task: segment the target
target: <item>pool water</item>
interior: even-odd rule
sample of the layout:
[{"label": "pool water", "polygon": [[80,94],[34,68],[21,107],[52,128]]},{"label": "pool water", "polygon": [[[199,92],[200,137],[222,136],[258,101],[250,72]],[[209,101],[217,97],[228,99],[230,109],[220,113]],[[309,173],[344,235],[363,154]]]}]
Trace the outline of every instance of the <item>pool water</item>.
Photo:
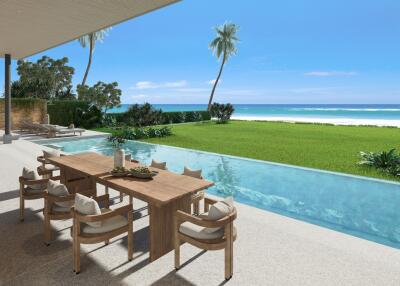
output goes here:
[{"label": "pool water", "polygon": [[[131,153],[132,157],[146,164],[150,163],[152,158],[158,161],[166,161],[168,169],[175,172],[182,173],[184,165],[194,169],[202,169],[204,178],[215,182],[215,186],[206,191],[211,194],[223,197],[233,195],[236,201],[259,208],[332,229],[394,247],[400,248],[400,184],[392,182],[372,179],[266,162],[166,146],[132,141],[127,141],[124,148],[127,153]],[[54,141],[43,141],[43,145],[59,148],[66,152],[75,153],[91,151],[107,155],[113,155],[112,145],[103,137],[89,139]]]}]

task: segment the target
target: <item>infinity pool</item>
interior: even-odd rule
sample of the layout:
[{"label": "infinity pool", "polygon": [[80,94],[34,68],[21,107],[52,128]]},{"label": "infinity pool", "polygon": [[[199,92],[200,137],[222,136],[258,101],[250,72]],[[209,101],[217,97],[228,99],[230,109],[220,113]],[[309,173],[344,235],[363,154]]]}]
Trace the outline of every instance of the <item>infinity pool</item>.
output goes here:
[{"label": "infinity pool", "polygon": [[[158,161],[166,161],[170,171],[181,173],[185,165],[193,169],[203,169],[203,176],[207,179],[215,182],[215,186],[207,190],[208,193],[223,197],[233,195],[236,201],[256,207],[339,231],[394,247],[400,248],[400,184],[390,182],[297,167],[222,155],[132,141],[128,141],[123,148],[136,159],[146,164],[150,163],[152,158]],[[61,149],[66,152],[75,153],[91,151],[107,155],[113,155],[112,147],[103,136],[91,139],[44,141],[39,144]]]}]

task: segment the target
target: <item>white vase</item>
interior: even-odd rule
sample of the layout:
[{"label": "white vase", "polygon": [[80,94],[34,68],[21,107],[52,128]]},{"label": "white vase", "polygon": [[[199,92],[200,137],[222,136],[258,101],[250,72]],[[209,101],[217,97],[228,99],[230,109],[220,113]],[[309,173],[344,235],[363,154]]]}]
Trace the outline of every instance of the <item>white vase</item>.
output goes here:
[{"label": "white vase", "polygon": [[114,167],[125,167],[125,153],[123,149],[119,149],[114,152]]}]

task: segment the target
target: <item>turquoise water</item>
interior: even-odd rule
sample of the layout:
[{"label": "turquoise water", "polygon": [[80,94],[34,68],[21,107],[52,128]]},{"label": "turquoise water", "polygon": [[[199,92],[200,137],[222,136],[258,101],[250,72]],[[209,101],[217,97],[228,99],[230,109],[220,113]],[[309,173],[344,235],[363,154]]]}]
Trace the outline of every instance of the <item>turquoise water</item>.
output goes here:
[{"label": "turquoise water", "polygon": [[[400,248],[400,184],[302,168],[209,153],[132,141],[128,141],[125,145],[124,149],[145,164],[149,164],[152,158],[158,161],[166,161],[168,168],[172,171],[181,173],[185,165],[195,169],[203,169],[203,176],[207,179],[215,182],[215,186],[207,190],[208,193],[223,197],[233,195],[236,201],[262,209],[270,211],[356,236],[394,247]],[[107,155],[113,155],[112,148],[105,138],[93,138],[88,139],[57,141],[45,141],[41,144],[48,145],[56,145],[65,152],[78,153],[86,151],[92,151]]]},{"label": "turquoise water", "polygon": [[[292,104],[288,105],[272,104],[235,104],[235,116],[256,116],[297,117],[322,118],[341,118],[364,119],[371,119],[400,120],[400,104],[371,104],[367,105],[355,104],[345,104],[326,105],[310,104]],[[200,104],[155,104],[154,106],[163,110],[164,111],[181,111],[202,110],[206,110],[207,106]],[[109,112],[124,112],[129,108],[130,104],[123,104],[121,107],[110,110]]]}]

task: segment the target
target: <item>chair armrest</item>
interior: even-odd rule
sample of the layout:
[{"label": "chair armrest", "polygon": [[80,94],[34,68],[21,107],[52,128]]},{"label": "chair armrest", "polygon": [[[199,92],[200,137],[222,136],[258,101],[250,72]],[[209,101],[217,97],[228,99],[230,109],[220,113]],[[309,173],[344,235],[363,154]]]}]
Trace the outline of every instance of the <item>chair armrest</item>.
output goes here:
[{"label": "chair armrest", "polygon": [[28,186],[35,185],[44,184],[48,183],[48,181],[49,179],[30,180],[27,179],[22,176],[19,177],[19,182],[23,184]]},{"label": "chair armrest", "polygon": [[236,217],[236,209],[234,208],[233,212],[229,215],[222,218],[218,220],[208,220],[200,218],[196,216],[193,216],[189,214],[182,211],[178,210],[176,214],[178,228],[181,223],[186,222],[190,222],[199,226],[210,228],[220,227],[224,226],[235,219]]},{"label": "chair armrest", "polygon": [[74,215],[78,220],[80,222],[94,222],[101,221],[114,217],[118,215],[127,214],[133,211],[133,207],[131,203],[128,205],[124,206],[99,215],[83,215],[78,212],[73,208],[71,209],[74,214]]},{"label": "chair armrest", "polygon": [[100,196],[94,197],[92,198],[100,204],[101,202],[105,207],[109,208],[110,205],[109,194],[105,194]]},{"label": "chair armrest", "polygon": [[48,191],[46,191],[45,199],[50,203],[59,202],[64,202],[74,200],[75,196],[75,194],[71,194],[64,196],[56,196],[48,193]]},{"label": "chair armrest", "polygon": [[204,199],[204,211],[207,212],[208,212],[210,204],[211,205],[217,203],[217,201],[206,197]]}]

